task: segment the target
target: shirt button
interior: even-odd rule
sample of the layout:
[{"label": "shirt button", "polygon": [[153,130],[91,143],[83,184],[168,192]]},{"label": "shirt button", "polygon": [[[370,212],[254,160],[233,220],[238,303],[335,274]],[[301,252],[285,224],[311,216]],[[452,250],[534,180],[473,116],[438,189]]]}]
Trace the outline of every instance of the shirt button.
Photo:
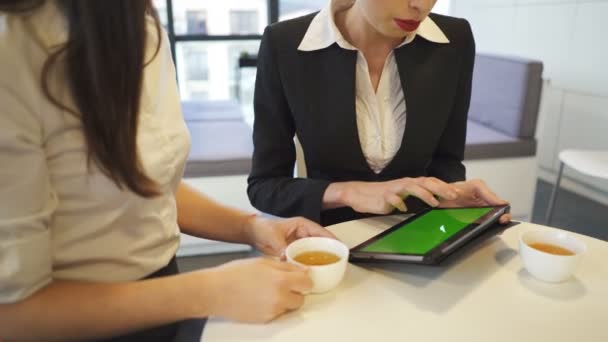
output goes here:
[{"label": "shirt button", "polygon": [[390,100],[390,98],[388,97],[384,97],[384,101],[387,102],[391,101]]}]

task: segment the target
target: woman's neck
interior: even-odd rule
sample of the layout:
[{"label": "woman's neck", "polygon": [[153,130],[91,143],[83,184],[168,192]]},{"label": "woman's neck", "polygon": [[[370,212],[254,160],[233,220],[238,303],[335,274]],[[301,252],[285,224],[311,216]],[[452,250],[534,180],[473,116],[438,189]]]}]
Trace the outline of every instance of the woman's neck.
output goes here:
[{"label": "woman's neck", "polygon": [[336,24],[346,40],[358,49],[363,52],[387,53],[391,51],[403,42],[404,38],[396,38],[388,37],[379,32],[371,25],[363,14],[362,9],[357,1],[351,7],[336,14]]}]

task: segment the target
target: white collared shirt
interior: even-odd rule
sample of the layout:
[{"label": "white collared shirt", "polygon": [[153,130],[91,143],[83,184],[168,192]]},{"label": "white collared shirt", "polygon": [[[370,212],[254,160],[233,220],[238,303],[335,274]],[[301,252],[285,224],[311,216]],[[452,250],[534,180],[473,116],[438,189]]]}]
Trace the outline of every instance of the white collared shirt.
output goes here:
[{"label": "white collared shirt", "polygon": [[[355,0],[331,0],[329,4],[315,16],[298,48],[301,51],[312,51],[324,49],[336,43],[343,49],[358,51],[356,70],[356,112],[359,138],[363,153],[371,169],[376,173],[380,173],[393,159],[401,146],[406,123],[406,102],[394,53],[390,53],[385,63],[378,86],[375,92],[369,73],[368,64],[363,54],[343,37],[335,22],[336,13],[352,6]],[[412,42],[418,35],[431,42],[446,44],[450,41],[429,16],[420,25],[415,35],[410,35],[397,48]]]},{"label": "white collared shirt", "polygon": [[[137,142],[140,160],[147,174],[159,184],[162,195],[146,200],[127,190],[121,190],[93,164],[87,170],[87,151],[80,120],[50,103],[40,88],[41,70],[50,50],[67,40],[66,22],[53,1],[46,1],[44,6],[28,17],[0,13],[0,304],[19,301],[56,279],[102,282],[126,281],[139,279],[165,266],[175,254],[179,243],[179,231],[174,193],[181,179],[190,144],[189,135],[182,117],[174,70],[167,37],[163,33],[161,48],[154,61],[145,68]],[[51,77],[51,86],[65,105],[75,108],[73,100],[69,95],[63,77]],[[148,61],[154,52],[158,38],[153,23],[149,19]]]}]

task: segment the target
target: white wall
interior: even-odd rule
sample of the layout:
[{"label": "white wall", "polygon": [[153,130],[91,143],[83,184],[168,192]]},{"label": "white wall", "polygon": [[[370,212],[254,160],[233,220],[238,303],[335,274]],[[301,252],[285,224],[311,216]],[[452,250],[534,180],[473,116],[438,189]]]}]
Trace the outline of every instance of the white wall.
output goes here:
[{"label": "white wall", "polygon": [[450,10],[450,6],[451,0],[437,0],[437,1],[434,6],[432,12],[445,15],[449,15]]},{"label": "white wall", "polygon": [[[544,78],[546,79],[537,134],[539,141],[539,173],[542,178],[553,180],[558,164],[557,155],[560,150],[567,148],[581,148],[608,149],[608,68],[605,63],[608,59],[608,20],[608,0],[451,0],[450,15],[467,18],[471,23],[476,39],[478,51],[521,56],[542,60],[545,66]],[[566,181],[564,185],[571,189],[608,204],[608,181],[598,181],[567,170],[566,174],[573,182]]]}]

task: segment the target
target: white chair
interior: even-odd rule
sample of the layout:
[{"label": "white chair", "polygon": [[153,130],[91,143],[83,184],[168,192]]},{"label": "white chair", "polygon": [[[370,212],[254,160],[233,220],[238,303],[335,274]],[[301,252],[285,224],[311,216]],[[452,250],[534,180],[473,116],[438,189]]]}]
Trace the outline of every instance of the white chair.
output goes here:
[{"label": "white chair", "polygon": [[549,225],[551,220],[564,168],[565,165],[583,174],[590,176],[604,179],[608,179],[608,151],[596,150],[563,150],[559,155],[560,165],[556,182],[550,198],[545,220],[546,225]]}]

